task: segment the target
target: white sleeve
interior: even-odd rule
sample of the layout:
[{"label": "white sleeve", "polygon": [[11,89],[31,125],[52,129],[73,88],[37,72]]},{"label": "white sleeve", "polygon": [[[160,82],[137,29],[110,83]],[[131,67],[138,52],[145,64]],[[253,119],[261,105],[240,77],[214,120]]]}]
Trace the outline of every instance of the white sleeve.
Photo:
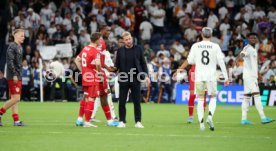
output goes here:
[{"label": "white sleeve", "polygon": [[245,54],[243,55],[248,56],[249,55],[248,50],[247,52],[245,48],[243,48],[243,51],[242,49],[241,54]]},{"label": "white sleeve", "polygon": [[107,65],[109,67],[114,66],[114,64],[111,58],[111,56],[109,52],[107,50],[105,53],[105,65]]},{"label": "white sleeve", "polygon": [[228,80],[228,76],[224,60],[224,55],[218,45],[217,61],[220,67],[222,72],[225,79],[226,80]]},{"label": "white sleeve", "polygon": [[195,64],[195,51],[194,44],[191,48],[190,52],[188,56],[187,60],[189,64]]}]

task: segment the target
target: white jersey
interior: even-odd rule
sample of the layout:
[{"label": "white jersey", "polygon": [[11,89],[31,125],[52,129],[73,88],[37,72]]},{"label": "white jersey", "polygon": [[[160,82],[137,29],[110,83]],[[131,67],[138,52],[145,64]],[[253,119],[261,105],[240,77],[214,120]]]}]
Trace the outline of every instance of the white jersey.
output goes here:
[{"label": "white jersey", "polygon": [[246,45],[243,49],[241,53],[245,55],[244,58],[243,76],[243,79],[250,78],[256,78],[258,77],[258,73],[257,68],[258,70],[258,65],[257,61],[258,57],[257,50],[252,46],[248,44],[249,45]]},{"label": "white jersey", "polygon": [[224,56],[218,44],[208,41],[202,41],[194,44],[193,44],[189,54],[188,59],[187,58],[189,64],[194,64],[196,65],[195,72],[195,82],[208,81],[216,81],[216,74],[217,64],[219,64],[221,68],[221,70],[224,76],[225,80],[228,80],[226,69],[224,62]]}]

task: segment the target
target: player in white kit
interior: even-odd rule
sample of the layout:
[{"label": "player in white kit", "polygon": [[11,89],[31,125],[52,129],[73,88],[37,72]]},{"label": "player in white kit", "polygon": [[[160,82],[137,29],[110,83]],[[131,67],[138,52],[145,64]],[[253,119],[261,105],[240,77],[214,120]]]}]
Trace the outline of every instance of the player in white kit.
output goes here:
[{"label": "player in white kit", "polygon": [[273,122],[274,120],[265,116],[262,105],[259,91],[258,82],[257,77],[258,79],[258,54],[256,49],[254,48],[257,41],[257,34],[255,33],[249,33],[247,36],[249,43],[249,44],[244,47],[239,56],[237,60],[242,59],[243,59],[244,63],[243,71],[244,89],[244,99],[242,103],[241,110],[242,108],[242,117],[241,124],[244,125],[252,124],[252,122],[248,120],[247,119],[247,112],[249,108],[249,104],[251,100],[252,96],[253,98],[254,96],[255,106],[261,118],[261,123],[264,124]]},{"label": "player in white kit", "polygon": [[198,101],[197,110],[198,118],[200,125],[200,130],[205,130],[204,121],[204,99],[205,91],[206,89],[210,97],[209,110],[207,121],[207,123],[211,131],[214,131],[214,125],[212,119],[216,108],[216,104],[217,84],[216,73],[217,65],[219,65],[222,71],[223,75],[225,79],[224,85],[226,86],[229,84],[228,79],[227,73],[224,61],[224,56],[218,44],[211,42],[210,40],[212,33],[212,29],[208,27],[203,27],[201,35],[203,40],[192,45],[190,52],[187,59],[181,66],[178,71],[174,76],[178,75],[178,72],[186,68],[190,64],[196,64],[195,75],[195,93]]}]

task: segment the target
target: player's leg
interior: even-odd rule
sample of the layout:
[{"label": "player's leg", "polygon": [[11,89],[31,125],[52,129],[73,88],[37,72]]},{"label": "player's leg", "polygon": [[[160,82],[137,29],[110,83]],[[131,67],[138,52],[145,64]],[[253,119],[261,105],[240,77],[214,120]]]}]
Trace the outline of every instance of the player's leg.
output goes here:
[{"label": "player's leg", "polygon": [[190,94],[188,102],[188,106],[189,116],[187,122],[188,123],[193,123],[193,115],[194,107],[194,103],[196,96],[194,93],[194,92],[195,91],[190,89]]},{"label": "player's leg", "polygon": [[244,101],[243,99],[241,107],[242,113],[242,118],[240,123],[243,125],[253,124],[252,123],[252,122],[248,120],[247,119],[247,113],[249,109],[249,105],[252,98],[251,91],[252,93],[252,87],[254,87],[255,83],[254,85],[254,81],[252,86],[251,82],[252,84],[252,80],[250,79],[244,79]]},{"label": "player's leg", "polygon": [[127,126],[125,125],[126,121],[126,107],[125,107],[129,91],[129,86],[127,85],[120,85],[119,90],[120,94],[119,92],[119,104],[118,102],[119,108],[119,118],[120,124],[118,126],[119,128],[123,128]]},{"label": "player's leg", "polygon": [[100,97],[97,97],[95,100],[94,109],[91,117],[91,121],[94,122],[100,122],[100,121],[96,119],[96,114],[98,110],[101,105],[101,102]]},{"label": "player's leg", "polygon": [[144,128],[144,127],[141,122],[141,105],[140,101],[141,103],[140,83],[136,83],[131,85],[131,90],[132,98],[134,106],[134,112],[135,124],[136,122],[135,127],[138,128]]},{"label": "player's leg", "polygon": [[259,92],[255,92],[257,93],[252,93],[253,97],[254,97],[255,105],[256,108],[259,114],[261,119],[261,123],[264,124],[270,123],[274,121],[273,119],[266,117],[264,112],[260,96]]},{"label": "player's leg", "polygon": [[[210,81],[212,82],[207,82],[207,90],[209,97],[210,95],[209,109],[207,121],[207,123],[211,131],[214,131],[213,117],[215,113],[216,107],[216,103],[217,99],[216,101],[217,87],[217,83],[215,80],[214,82]],[[206,91],[204,93],[206,98]]]},{"label": "player's leg", "polygon": [[204,100],[204,112],[206,110],[207,102],[207,96],[208,94],[206,90],[205,89]]},{"label": "player's leg", "polygon": [[244,94],[244,101],[243,99],[241,107],[242,113],[242,115],[241,124],[244,125],[252,124],[252,122],[248,120],[247,119],[247,113],[249,109],[249,105],[252,97],[251,98],[251,94]]},{"label": "player's leg", "polygon": [[192,68],[189,73],[189,87],[190,93],[188,102],[188,106],[189,116],[187,122],[188,123],[192,123],[193,121],[193,120],[194,104],[196,96],[194,92],[195,88],[195,76],[193,71],[192,73]]},{"label": "player's leg", "polygon": [[110,109],[107,98],[108,98],[108,85],[106,80],[105,82],[101,83],[100,84],[99,91],[100,89],[100,95],[101,105],[107,120],[107,125],[110,126],[118,126],[119,122],[113,120],[112,117]]},{"label": "player's leg", "polygon": [[12,115],[12,117],[14,121],[14,126],[25,126],[23,122],[19,120],[18,108],[18,104],[19,102],[15,104],[11,107]]},{"label": "player's leg", "polygon": [[195,84],[195,88],[198,102],[197,109],[198,118],[200,125],[200,130],[204,131],[205,130],[204,121],[204,95],[206,87],[206,82],[196,82]]},{"label": "player's leg", "polygon": [[112,99],[112,94],[110,93],[108,93],[108,98],[107,98],[111,113],[112,118],[113,120],[116,119],[117,119],[117,118],[114,105]]},{"label": "player's leg", "polygon": [[[1,109],[0,107],[0,126],[4,125],[2,124],[1,117],[5,114],[6,110],[7,110],[13,106],[20,101],[20,97],[22,85],[22,83],[23,82],[19,81],[15,84],[14,84],[13,80],[9,80],[8,83],[10,95],[10,99],[6,102],[5,103]],[[23,126],[23,124],[22,122],[19,123],[22,123],[22,125],[19,126]],[[17,126],[16,124],[15,126]]]},{"label": "player's leg", "polygon": [[85,103],[85,98],[84,98],[80,101],[79,112],[78,117],[76,121],[76,126],[83,126],[83,121],[84,111],[85,105],[86,101]]},{"label": "player's leg", "polygon": [[90,97],[89,95],[86,99],[85,107],[84,112],[85,110],[85,121],[83,127],[97,127],[97,126],[90,123],[90,119],[94,108],[95,97]]}]

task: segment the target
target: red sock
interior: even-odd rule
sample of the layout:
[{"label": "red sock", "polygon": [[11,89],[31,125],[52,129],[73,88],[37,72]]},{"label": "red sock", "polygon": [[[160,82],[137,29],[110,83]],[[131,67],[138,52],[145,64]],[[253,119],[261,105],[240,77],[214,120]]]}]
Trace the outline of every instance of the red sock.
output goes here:
[{"label": "red sock", "polygon": [[84,115],[85,113],[85,121],[88,122],[89,122],[94,108],[94,101],[87,101],[85,104]]},{"label": "red sock", "polygon": [[195,94],[190,94],[188,104],[189,113],[189,117],[192,117],[193,115],[194,106],[195,96],[196,98]]},{"label": "red sock", "polygon": [[18,122],[19,120],[19,115],[17,114],[12,114],[12,115],[14,122]]},{"label": "red sock", "polygon": [[87,103],[83,100],[81,100],[80,103],[79,113],[79,117],[83,117],[84,113],[85,103]]},{"label": "red sock", "polygon": [[206,94],[207,96],[207,91],[205,91],[204,100],[204,113],[206,109],[206,98],[207,100]]},{"label": "red sock", "polygon": [[102,108],[106,117],[107,120],[111,120],[112,119],[109,105],[105,105],[107,106],[102,106]]},{"label": "red sock", "polygon": [[3,115],[6,111],[7,110],[2,107],[0,110],[0,115]]}]

